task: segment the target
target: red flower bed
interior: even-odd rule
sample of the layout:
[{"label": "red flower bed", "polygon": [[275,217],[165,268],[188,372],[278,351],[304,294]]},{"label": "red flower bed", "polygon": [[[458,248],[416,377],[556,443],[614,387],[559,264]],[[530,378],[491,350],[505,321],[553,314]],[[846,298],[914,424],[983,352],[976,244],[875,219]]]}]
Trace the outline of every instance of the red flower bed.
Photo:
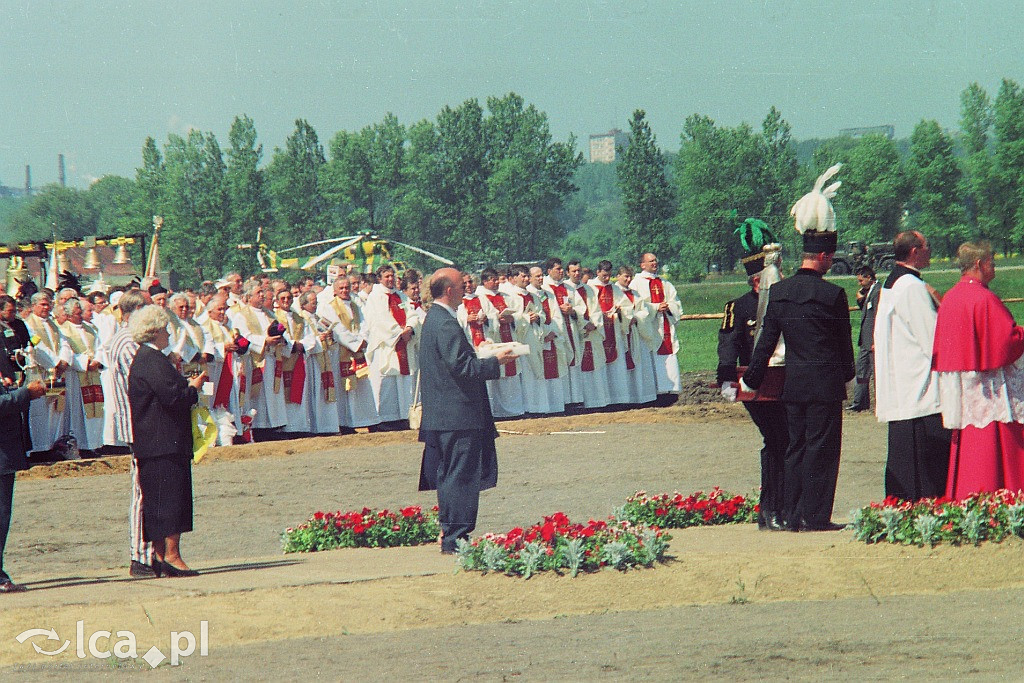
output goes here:
[{"label": "red flower bed", "polygon": [[437,515],[437,505],[425,513],[419,506],[408,506],[396,512],[364,508],[360,511],[315,512],[304,524],[286,529],[282,536],[284,553],[317,551],[349,547],[389,547],[415,545],[436,542],[440,531]]}]

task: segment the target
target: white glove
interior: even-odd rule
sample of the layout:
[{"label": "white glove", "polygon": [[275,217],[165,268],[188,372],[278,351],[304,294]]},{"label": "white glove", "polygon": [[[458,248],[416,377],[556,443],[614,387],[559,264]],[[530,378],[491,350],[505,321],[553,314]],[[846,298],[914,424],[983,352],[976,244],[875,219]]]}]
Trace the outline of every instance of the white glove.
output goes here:
[{"label": "white glove", "polygon": [[741,377],[739,384],[741,392],[748,393],[756,393],[756,390],[751,388],[744,382]]},{"label": "white glove", "polygon": [[735,402],[738,394],[739,386],[736,382],[724,382],[721,386],[721,394],[724,399],[731,402]]}]

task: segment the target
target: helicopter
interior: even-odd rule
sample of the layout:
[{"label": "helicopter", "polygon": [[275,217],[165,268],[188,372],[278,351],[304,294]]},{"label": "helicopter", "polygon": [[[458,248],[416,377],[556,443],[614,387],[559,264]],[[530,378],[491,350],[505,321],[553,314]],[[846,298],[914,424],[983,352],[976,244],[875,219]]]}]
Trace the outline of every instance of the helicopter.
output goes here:
[{"label": "helicopter", "polygon": [[[254,249],[262,272],[273,273],[283,269],[315,270],[337,257],[360,264],[362,272],[371,272],[375,267],[384,263],[397,264],[400,270],[405,270],[404,265],[393,260],[391,253],[392,246],[397,245],[426,256],[446,265],[454,265],[453,261],[424,249],[406,243],[380,236],[368,230],[361,231],[354,235],[326,239],[307,243],[275,251],[270,249],[262,240],[263,228],[258,229],[256,245],[250,243],[237,245],[239,249]],[[311,249],[317,247],[327,247],[323,251],[304,260],[300,257],[283,255]]]}]

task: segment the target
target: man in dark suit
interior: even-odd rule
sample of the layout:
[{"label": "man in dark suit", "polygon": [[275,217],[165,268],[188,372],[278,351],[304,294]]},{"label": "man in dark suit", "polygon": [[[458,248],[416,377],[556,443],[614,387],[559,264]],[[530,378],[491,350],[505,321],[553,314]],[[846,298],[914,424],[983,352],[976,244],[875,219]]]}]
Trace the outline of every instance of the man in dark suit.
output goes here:
[{"label": "man in dark suit", "polygon": [[876,279],[874,270],[869,266],[862,266],[857,270],[856,275],[860,288],[857,294],[857,302],[862,314],[858,340],[858,351],[856,361],[856,377],[857,381],[852,402],[846,409],[854,412],[865,411],[870,408],[870,384],[874,369],[874,345],[873,340],[878,301],[881,285]]},{"label": "man in dark suit", "polygon": [[5,351],[0,356],[0,593],[21,592],[24,588],[14,583],[3,569],[3,555],[11,519],[14,487],[16,472],[27,467],[26,453],[31,447],[28,431],[27,416],[30,401],[43,396],[47,390],[40,380],[31,382],[24,387],[18,388],[15,383],[17,367]]},{"label": "man in dark suit", "polygon": [[791,277],[773,285],[761,335],[756,344],[747,373],[743,377],[744,384],[756,389],[762,383],[767,365],[781,334],[786,341],[786,372],[782,396],[786,410],[790,441],[786,452],[783,514],[785,526],[792,531],[836,530],[843,527],[831,522],[841,448],[842,404],[846,396],[846,383],[854,377],[854,362],[847,299],[843,288],[822,279],[832,264],[836,240],[833,230],[829,239],[811,240],[804,234],[805,251],[800,269]]},{"label": "man in dark suit", "polygon": [[[514,359],[514,354],[506,349],[491,358],[479,359],[456,318],[455,310],[464,296],[464,287],[459,270],[444,267],[433,274],[429,285],[433,300],[420,333],[420,384],[423,409],[421,427],[427,451],[433,451],[437,456],[436,485],[442,534],[442,553],[454,553],[458,539],[468,537],[475,527],[480,491],[497,485],[497,463],[494,442],[496,433],[485,382],[499,377],[499,366]],[[429,481],[433,472],[424,472]]]}]

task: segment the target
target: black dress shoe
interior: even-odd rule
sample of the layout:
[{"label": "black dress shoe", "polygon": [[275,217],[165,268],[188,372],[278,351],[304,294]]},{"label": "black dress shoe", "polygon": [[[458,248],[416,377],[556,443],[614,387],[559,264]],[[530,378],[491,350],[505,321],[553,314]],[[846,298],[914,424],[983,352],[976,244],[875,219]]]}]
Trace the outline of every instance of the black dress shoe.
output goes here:
[{"label": "black dress shoe", "polygon": [[781,519],[779,521],[780,530],[783,531],[795,532],[799,532],[801,529],[799,522],[790,522],[789,520]]},{"label": "black dress shoe", "polygon": [[800,527],[801,531],[837,531],[845,529],[846,525],[836,523],[829,521],[812,523],[805,521],[801,521]]},{"label": "black dress shoe", "polygon": [[0,583],[0,593],[14,593],[27,591],[27,588],[21,585],[16,584],[9,579]]},{"label": "black dress shoe", "polygon": [[765,527],[770,531],[782,531],[786,529],[784,525],[776,513],[770,513],[765,519]]},{"label": "black dress shoe", "polygon": [[161,570],[163,576],[172,578],[183,577],[194,577],[199,575],[198,571],[191,569],[180,569],[166,562],[161,562]]},{"label": "black dress shoe", "polygon": [[135,560],[131,560],[129,573],[132,578],[159,578],[161,567],[159,561],[155,561],[153,566]]}]

